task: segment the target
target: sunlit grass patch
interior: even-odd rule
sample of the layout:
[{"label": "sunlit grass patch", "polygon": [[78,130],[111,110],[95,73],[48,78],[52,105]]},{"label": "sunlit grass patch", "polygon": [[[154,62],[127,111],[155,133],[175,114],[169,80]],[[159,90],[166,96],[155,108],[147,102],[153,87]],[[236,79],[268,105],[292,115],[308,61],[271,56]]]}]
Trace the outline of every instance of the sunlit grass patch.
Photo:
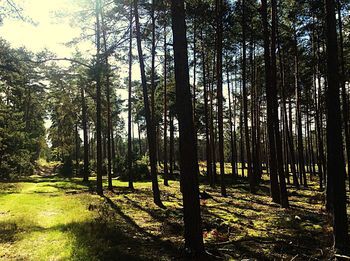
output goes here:
[{"label": "sunlit grass patch", "polygon": [[[0,253],[4,256],[4,260],[17,260],[21,259],[26,260],[68,260],[73,254],[73,248],[74,235],[68,230],[63,229],[65,225],[75,222],[85,222],[94,218],[94,214],[87,209],[87,204],[95,198],[90,195],[86,197],[85,195],[72,196],[66,195],[64,191],[56,187],[54,182],[41,182],[41,180],[35,180],[39,182],[34,183],[28,182],[20,183],[21,191],[16,193],[9,194],[3,197],[0,206],[0,213],[6,213],[0,215],[0,222],[2,229],[0,237]],[[61,181],[60,184],[75,184],[67,181]]]},{"label": "sunlit grass patch", "polygon": [[[0,183],[4,193],[0,195],[1,199],[0,210],[0,259],[9,260],[96,260],[128,260],[175,260],[180,260],[183,244],[183,228],[182,197],[178,180],[170,180],[170,186],[163,186],[163,179],[159,177],[159,184],[162,200],[167,209],[161,209],[153,203],[151,181],[135,182],[133,191],[128,188],[128,183],[113,177],[113,190],[109,192],[107,178],[103,178],[104,196],[98,196],[94,191],[97,177],[90,177],[90,182],[84,184],[81,178],[63,178],[51,175],[45,176],[38,175],[16,183]],[[256,195],[251,194],[246,179],[240,179],[235,184],[228,178],[227,189],[228,198],[220,197],[220,186],[210,187],[205,184],[200,185],[200,191],[205,191],[214,198],[200,200],[202,213],[204,239],[208,249],[214,248],[225,256],[230,256],[235,259],[241,259],[245,257],[276,259],[296,256],[294,246],[304,245],[302,252],[320,257],[319,253],[314,252],[311,243],[322,249],[330,245],[331,231],[327,218],[322,208],[324,199],[322,193],[317,190],[317,181],[310,182],[308,188],[297,189],[288,186],[290,197],[291,209],[285,210],[272,202],[269,193],[268,177],[264,174],[262,183],[258,188]],[[224,247],[216,247],[217,243],[224,243]]]}]

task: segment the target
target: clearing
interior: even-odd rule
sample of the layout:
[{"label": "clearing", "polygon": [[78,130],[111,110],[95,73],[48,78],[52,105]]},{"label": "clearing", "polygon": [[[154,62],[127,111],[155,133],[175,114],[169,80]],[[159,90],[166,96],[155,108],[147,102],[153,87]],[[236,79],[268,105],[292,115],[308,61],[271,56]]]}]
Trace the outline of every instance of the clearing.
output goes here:
[{"label": "clearing", "polygon": [[[170,181],[170,187],[160,186],[163,202],[167,209],[160,209],[152,203],[151,182],[136,182],[134,192],[128,190],[126,182],[113,180],[114,192],[105,192],[104,198],[93,193],[94,181],[86,185],[76,178],[67,179],[45,173],[14,182],[0,182],[0,260],[176,260],[181,260],[183,243],[182,232],[182,204],[178,181]],[[245,181],[241,180],[244,184],[228,185],[228,198],[220,197],[220,189],[201,184],[201,191],[205,190],[214,198],[201,201],[205,243],[209,253],[224,260],[240,260],[246,258],[265,260],[281,259],[290,260],[321,260],[329,257],[332,243],[331,227],[323,206],[323,194],[317,191],[316,183],[312,183],[308,188],[295,189],[289,188],[291,209],[285,210],[270,201],[267,183],[260,186],[257,195],[251,195]]]}]

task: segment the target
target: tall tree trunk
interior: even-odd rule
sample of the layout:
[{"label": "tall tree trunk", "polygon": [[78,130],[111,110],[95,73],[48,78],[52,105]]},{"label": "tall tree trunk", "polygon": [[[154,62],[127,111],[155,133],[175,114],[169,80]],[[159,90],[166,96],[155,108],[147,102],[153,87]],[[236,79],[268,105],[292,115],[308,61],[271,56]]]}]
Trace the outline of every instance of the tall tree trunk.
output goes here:
[{"label": "tall tree trunk", "polygon": [[220,170],[221,192],[222,196],[226,197],[226,188],[224,178],[225,173],[224,150],[224,146],[223,123],[223,94],[222,87],[223,83],[222,60],[222,48],[223,42],[222,36],[223,32],[222,17],[222,10],[223,0],[216,0],[217,37],[217,48],[216,52],[217,58],[216,74],[217,80],[217,91],[218,113],[218,121],[219,143],[219,152]]},{"label": "tall tree trunk", "polygon": [[[259,98],[261,95],[260,86],[259,88],[260,84],[258,81],[255,85],[255,115],[256,113],[255,122],[255,130],[256,128],[255,135],[256,139],[255,148],[255,170],[255,174],[254,176],[259,183],[261,182],[262,176],[262,172],[261,151],[261,130],[260,123],[260,102]],[[256,68],[256,79],[260,78],[258,74],[259,72],[258,68]]]},{"label": "tall tree trunk", "polygon": [[209,182],[212,187],[212,159],[210,133],[210,128],[209,121],[210,119],[208,109],[208,93],[207,86],[206,69],[205,49],[203,39],[203,34],[201,30],[201,46],[202,68],[202,72],[204,95],[204,116],[205,126],[206,148],[206,161],[207,175]]},{"label": "tall tree trunk", "polygon": [[156,128],[155,132],[155,136],[154,140],[155,144],[155,160],[157,164],[158,158],[158,144],[159,146],[158,137],[158,132],[157,130],[158,126],[156,126],[155,117],[155,88],[156,90],[155,79],[156,75],[155,74],[155,66],[156,44],[156,31],[155,33],[156,28],[155,5],[156,5],[155,0],[152,0],[151,9],[151,40],[152,38],[151,45],[151,93],[150,97],[151,105],[151,115],[150,115],[153,128]]},{"label": "tall tree trunk", "polygon": [[267,109],[267,128],[269,144],[269,158],[270,176],[271,192],[272,200],[276,203],[280,203],[281,201],[280,197],[277,170],[276,143],[275,139],[274,124],[274,120],[273,101],[272,78],[271,71],[270,46],[269,27],[267,11],[267,0],[261,0],[262,6],[263,32],[264,30],[264,49],[265,71],[265,85],[266,89]]},{"label": "tall tree trunk", "polygon": [[216,164],[216,148],[214,124],[214,117],[213,94],[213,84],[211,83],[209,88],[210,106],[210,138],[211,156],[212,162],[211,160],[212,166],[211,164],[212,172],[212,184],[213,186],[216,181],[217,177]]},{"label": "tall tree trunk", "polygon": [[233,103],[234,101],[233,108],[233,120],[234,146],[234,156],[235,168],[236,172],[232,174],[236,175],[237,178],[238,176],[238,160],[237,153],[238,155],[237,148],[237,142],[236,125],[236,121],[237,103],[237,99],[236,95],[237,89],[237,67],[237,59],[235,59],[235,81],[234,88],[232,91]]},{"label": "tall tree trunk", "polygon": [[87,110],[86,105],[84,88],[82,86],[81,89],[81,95],[82,115],[82,119],[83,137],[83,141],[84,153],[83,160],[84,158],[83,178],[83,182],[88,182],[89,176],[89,148],[87,120]]},{"label": "tall tree trunk", "polygon": [[131,3],[130,7],[129,22],[129,28],[130,32],[129,37],[129,55],[128,60],[129,58],[128,79],[128,154],[127,152],[128,158],[127,160],[128,164],[128,185],[130,189],[134,189],[133,182],[132,160],[132,61],[132,49],[133,27],[133,8]]},{"label": "tall tree trunk", "polygon": [[[310,108],[310,113],[308,115],[308,132],[310,152],[308,153],[310,153],[311,171],[312,175],[315,176],[316,176],[315,161],[314,152],[313,139],[312,135],[311,126],[312,123],[310,123],[311,119],[310,118],[311,110]],[[311,101],[311,96],[310,98],[310,103]]]},{"label": "tall tree trunk", "polygon": [[175,68],[176,94],[176,104],[179,124],[180,158],[181,180],[183,191],[184,220],[185,242],[185,246],[192,253],[198,256],[204,253],[204,248],[200,210],[198,177],[197,172],[198,168],[197,157],[197,149],[195,145],[195,140],[192,111],[192,106],[189,81],[189,71],[187,49],[185,15],[184,4],[184,0],[175,0],[171,2],[174,56]]},{"label": "tall tree trunk", "polygon": [[156,145],[156,141],[155,127],[152,120],[151,111],[149,104],[148,95],[148,91],[146,78],[144,61],[141,43],[141,36],[139,19],[138,8],[138,1],[134,0],[134,10],[136,31],[137,45],[140,66],[141,76],[143,95],[145,114],[146,122],[147,136],[149,148],[149,153],[151,169],[152,187],[154,203],[160,207],[164,207],[161,201],[159,187],[157,178]]},{"label": "tall tree trunk", "polygon": [[[289,131],[292,129],[288,126],[292,126],[292,121],[288,122],[287,110],[286,103],[285,82],[284,58],[283,51],[280,46],[279,36],[278,33],[278,29],[277,32],[277,45],[279,57],[280,64],[281,84],[283,115],[285,124],[285,128],[284,128],[290,155],[291,167],[292,174],[293,180],[293,185],[298,188],[299,188],[299,182],[297,176],[296,165],[295,153],[294,148],[293,137],[293,133]],[[287,170],[288,168],[288,161],[287,164]]]},{"label": "tall tree trunk", "polygon": [[327,186],[331,188],[329,190],[330,194],[328,199],[330,199],[333,212],[333,224],[334,246],[341,251],[349,250],[349,244],[348,227],[346,207],[346,195],[345,182],[346,174],[344,160],[342,141],[342,129],[339,91],[340,83],[339,71],[338,50],[336,25],[335,10],[335,4],[334,0],[325,0],[326,11],[327,45],[327,71],[328,85],[326,99],[327,97],[327,173],[328,181]]},{"label": "tall tree trunk", "polygon": [[318,111],[320,112],[319,117],[319,128],[318,126],[319,132],[320,142],[319,146],[321,157],[322,163],[323,177],[326,183],[327,165],[326,160],[326,156],[324,150],[324,133],[323,129],[324,129],[323,119],[323,115],[324,105],[322,102],[322,86],[320,66],[321,62],[321,55],[320,50],[321,46],[320,41],[320,36],[318,32],[317,37],[317,58],[318,62],[317,65],[317,69],[318,95]]},{"label": "tall tree trunk", "polygon": [[111,107],[110,98],[110,84],[109,65],[107,51],[107,40],[105,26],[104,17],[102,8],[100,8],[101,21],[102,25],[102,35],[103,39],[104,55],[104,61],[106,70],[105,74],[106,84],[107,109],[107,149],[107,165],[108,189],[111,190],[113,189],[112,180],[112,169],[111,140],[111,135],[112,135],[111,131],[112,127],[111,118],[111,110],[110,105]]},{"label": "tall tree trunk", "polygon": [[102,112],[101,105],[101,65],[100,48],[101,50],[100,39],[100,0],[96,0],[96,8],[95,12],[96,18],[96,49],[97,53],[96,54],[97,60],[96,64],[97,68],[95,77],[96,79],[96,139],[97,143],[96,148],[97,155],[96,162],[96,168],[97,177],[96,190],[99,195],[103,195],[102,174],[103,170],[102,163],[103,165],[102,158],[102,115],[101,110]]},{"label": "tall tree trunk", "polygon": [[139,120],[137,120],[138,137],[139,149],[139,154],[140,156],[143,155],[142,145],[141,134],[141,129]]},{"label": "tall tree trunk", "polygon": [[157,153],[156,153],[158,161],[157,159],[157,162],[159,167],[161,167],[161,135],[160,126],[161,125],[157,124],[156,128],[156,132],[157,148]]},{"label": "tall tree trunk", "polygon": [[296,32],[294,32],[294,48],[295,56],[294,60],[295,72],[295,87],[296,107],[297,135],[298,153],[300,184],[303,184],[305,188],[307,186],[306,174],[305,167],[304,151],[303,140],[302,125],[301,104],[301,93],[299,81],[299,69],[298,48],[298,42]]},{"label": "tall tree trunk", "polygon": [[242,85],[242,81],[240,81],[240,116],[239,120],[240,124],[239,129],[240,127],[240,149],[241,167],[242,177],[245,177],[245,164],[244,145],[244,131],[243,112],[243,104]]},{"label": "tall tree trunk", "polygon": [[277,86],[276,51],[276,31],[277,25],[276,21],[277,13],[277,0],[271,0],[272,11],[271,42],[271,100],[273,108],[272,112],[273,114],[274,134],[275,138],[277,165],[279,181],[279,185],[281,205],[284,208],[288,208],[289,206],[287,190],[286,185],[285,176],[283,164],[283,160],[282,141],[280,135],[279,125],[278,108]]},{"label": "tall tree trunk", "polygon": [[[192,95],[193,103],[193,118],[194,126],[195,140],[195,144],[196,148],[198,148],[198,144],[197,127],[198,124],[196,123],[198,122],[196,112],[196,97],[197,93],[196,87],[197,59],[197,40],[196,36],[197,34],[195,17],[193,20],[193,66],[193,97]],[[199,176],[199,168],[198,166],[197,173]],[[196,155],[198,158],[198,151]],[[197,157],[197,161],[198,163],[198,159]]]},{"label": "tall tree trunk", "polygon": [[76,176],[80,175],[79,174],[79,148],[80,150],[79,140],[78,123],[79,122],[76,122],[75,127],[75,161],[76,165],[75,163]]},{"label": "tall tree trunk", "polygon": [[169,163],[170,167],[169,172],[170,170],[170,176],[173,177],[174,175],[174,171],[173,173],[174,167],[173,168],[174,164],[174,118],[173,113],[171,110],[169,114],[170,120],[170,139],[169,143],[170,147],[169,156]]},{"label": "tall tree trunk", "polygon": [[233,123],[232,119],[233,119],[232,111],[231,96],[230,79],[229,73],[228,62],[226,62],[226,69],[227,85],[228,97],[229,113],[229,117],[230,135],[230,139],[231,157],[231,164],[232,176],[235,180],[236,174],[236,164],[234,156],[235,154],[234,140],[233,133]]},{"label": "tall tree trunk", "polygon": [[341,88],[342,106],[342,110],[343,122],[345,138],[345,144],[347,159],[347,168],[349,184],[349,191],[350,189],[350,146],[349,113],[348,96],[346,91],[345,70],[345,59],[344,52],[343,29],[342,16],[341,9],[341,5],[340,0],[337,0],[338,27],[339,31],[339,37],[340,59],[340,80]]},{"label": "tall tree trunk", "polygon": [[[324,159],[323,146],[323,142],[321,130],[320,119],[320,110],[321,110],[318,97],[320,96],[320,94],[317,90],[317,84],[320,84],[320,81],[318,81],[318,73],[319,75],[318,66],[318,56],[316,51],[317,49],[316,41],[314,35],[313,40],[313,54],[315,61],[316,59],[316,64],[314,67],[314,93],[315,115],[315,121],[316,137],[317,151],[317,155],[318,159],[317,159],[319,182],[319,187],[322,192],[323,188],[323,165]],[[319,89],[320,91],[320,86]]]},{"label": "tall tree trunk", "polygon": [[164,160],[163,162],[164,166],[164,185],[168,186],[168,170],[167,151],[167,102],[167,40],[166,33],[167,35],[166,28],[166,23],[164,26],[164,118],[164,154],[163,152]]},{"label": "tall tree trunk", "polygon": [[260,151],[260,135],[259,130],[260,132],[259,124],[260,126],[259,113],[258,83],[257,70],[255,60],[255,44],[253,35],[250,44],[250,53],[251,75],[251,119],[252,141],[252,168],[255,185],[256,184],[260,183],[261,179],[261,172]]},{"label": "tall tree trunk", "polygon": [[242,57],[242,78],[243,100],[243,104],[244,122],[245,142],[246,148],[247,162],[247,166],[248,176],[250,187],[250,192],[254,193],[256,192],[255,183],[255,178],[253,175],[251,158],[250,141],[248,123],[248,100],[247,96],[246,75],[246,26],[247,28],[246,21],[246,10],[245,12],[246,7],[245,0],[242,0]]},{"label": "tall tree trunk", "polygon": [[193,101],[193,118],[195,130],[195,135],[196,143],[197,145],[197,134],[196,127],[197,129],[196,110],[196,88],[197,62],[197,40],[196,36],[197,32],[195,17],[193,20],[193,93],[192,97]]},{"label": "tall tree trunk", "polygon": [[116,174],[115,161],[116,157],[115,146],[115,142],[114,131],[113,122],[111,125],[111,151],[112,163],[113,173]]}]

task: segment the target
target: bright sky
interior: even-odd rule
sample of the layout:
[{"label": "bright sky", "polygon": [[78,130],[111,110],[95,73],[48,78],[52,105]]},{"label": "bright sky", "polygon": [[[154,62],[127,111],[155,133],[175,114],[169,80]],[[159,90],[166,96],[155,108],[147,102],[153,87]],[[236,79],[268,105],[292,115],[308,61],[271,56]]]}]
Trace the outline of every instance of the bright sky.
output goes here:
[{"label": "bright sky", "polygon": [[[14,47],[24,47],[34,52],[38,52],[46,48],[50,51],[57,54],[59,58],[70,57],[77,49],[87,57],[95,54],[93,43],[89,40],[79,42],[78,46],[70,47],[64,45],[73,39],[78,37],[83,33],[76,18],[79,14],[79,11],[83,10],[81,2],[88,2],[85,0],[12,0],[17,6],[23,9],[23,16],[33,20],[34,24],[29,23],[16,18],[5,18],[2,25],[0,25],[0,37],[4,38]],[[140,73],[138,64],[134,64],[133,69],[133,80],[138,80]],[[127,77],[127,66],[122,66],[122,70],[120,72],[122,78]],[[0,7],[5,0],[0,0]]]},{"label": "bright sky", "polygon": [[[67,0],[14,0],[13,2],[23,9],[23,15],[32,19],[35,24],[30,24],[19,19],[9,18],[5,18],[2,26],[0,26],[0,36],[10,42],[13,47],[19,47],[23,46],[32,51],[37,52],[46,48],[61,57],[70,56],[74,52],[74,48],[66,47],[64,44],[76,37],[80,37],[81,29],[77,26],[73,27],[70,22],[75,13],[79,10],[79,6],[76,5],[77,1]],[[86,51],[91,45],[85,43],[79,46],[79,49]],[[66,14],[66,17],[63,16],[59,14]],[[0,3],[5,0],[0,1]]]},{"label": "bright sky", "polygon": [[[74,18],[82,8],[79,4],[79,0],[13,0],[14,3],[23,10],[23,16],[32,19],[34,24],[26,22],[20,19],[10,18],[5,18],[2,25],[0,25],[0,36],[9,42],[12,47],[25,47],[29,50],[35,52],[41,51],[45,48],[54,53],[59,57],[71,57],[77,47],[69,47],[64,44],[81,35],[81,30],[78,24],[74,23]],[[86,40],[78,45],[78,50],[88,56],[94,54],[93,43]],[[133,79],[139,79],[139,71],[135,63]],[[117,92],[125,99],[127,96],[127,91],[118,89]],[[123,78],[127,75],[124,68],[121,73]],[[47,128],[51,125],[50,119],[45,124]],[[0,0],[1,5],[6,0]],[[126,114],[121,115],[126,119]]]}]

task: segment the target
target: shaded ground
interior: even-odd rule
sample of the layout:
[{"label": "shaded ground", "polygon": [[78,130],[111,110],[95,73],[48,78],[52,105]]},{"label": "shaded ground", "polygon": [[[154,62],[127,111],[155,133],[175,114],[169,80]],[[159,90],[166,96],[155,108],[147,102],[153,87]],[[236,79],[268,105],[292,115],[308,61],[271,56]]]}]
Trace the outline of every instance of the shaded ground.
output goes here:
[{"label": "shaded ground", "polygon": [[[65,179],[50,175],[45,169],[40,176],[34,176],[22,181],[10,183],[0,183],[0,260],[182,260],[183,235],[182,228],[182,206],[178,181],[170,181],[170,187],[161,186],[162,196],[166,209],[157,208],[152,202],[151,184],[147,182],[136,182],[134,192],[128,191],[126,183],[114,180],[114,191],[105,193],[104,198],[92,193],[91,187],[95,184],[84,184],[78,179]],[[322,194],[313,187],[298,190],[290,189],[291,210],[284,210],[271,202],[268,192],[268,187],[266,183],[260,187],[257,195],[250,195],[247,185],[233,185],[228,188],[228,198],[219,197],[219,188],[211,188],[207,186],[201,186],[201,190],[209,193],[214,199],[201,200],[205,243],[210,254],[224,260],[241,260],[247,258],[262,260],[324,260],[328,258],[332,239],[330,226],[322,206]]]}]

